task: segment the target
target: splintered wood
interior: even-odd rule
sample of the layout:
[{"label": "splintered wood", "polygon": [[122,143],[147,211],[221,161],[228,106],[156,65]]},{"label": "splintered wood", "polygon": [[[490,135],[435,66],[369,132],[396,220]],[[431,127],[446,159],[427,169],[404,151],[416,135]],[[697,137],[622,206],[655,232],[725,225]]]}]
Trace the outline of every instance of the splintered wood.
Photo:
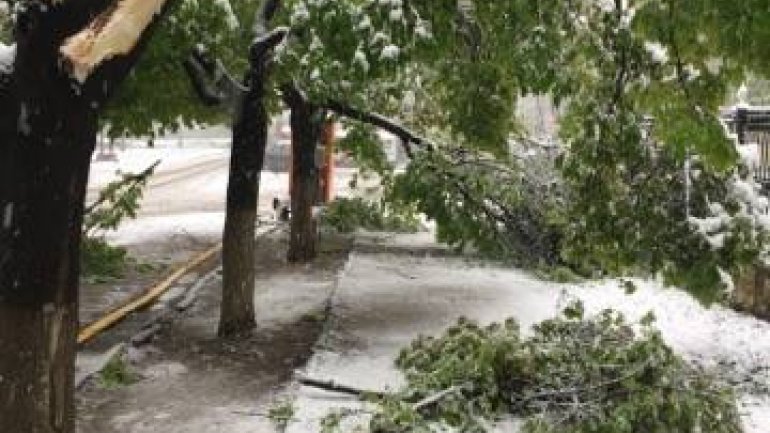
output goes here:
[{"label": "splintered wood", "polygon": [[100,64],[116,56],[129,54],[140,40],[143,33],[168,0],[118,0],[114,5],[95,17],[87,27],[65,40],[60,49],[65,64],[73,78],[83,83]]}]

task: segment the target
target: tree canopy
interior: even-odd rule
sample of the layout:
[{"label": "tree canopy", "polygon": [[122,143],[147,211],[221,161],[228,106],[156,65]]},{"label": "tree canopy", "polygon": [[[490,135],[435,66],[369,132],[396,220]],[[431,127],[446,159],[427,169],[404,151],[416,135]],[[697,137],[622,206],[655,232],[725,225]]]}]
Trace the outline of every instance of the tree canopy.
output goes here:
[{"label": "tree canopy", "polygon": [[[659,0],[507,1],[503,2],[402,0],[283,0],[271,25],[289,30],[275,54],[271,105],[277,108],[281,85],[295,84],[310,101],[351,121],[352,132],[342,145],[372,169],[388,171],[370,128],[384,125],[400,137],[415,160],[405,174],[387,177],[393,201],[416,207],[438,222],[441,239],[457,245],[471,245],[496,252],[534,245],[551,253],[534,254],[534,260],[567,265],[582,271],[661,273],[711,300],[728,274],[737,275],[764,252],[767,227],[757,213],[757,185],[736,170],[740,155],[718,116],[719,108],[747,76],[760,77],[767,71],[770,13],[758,0],[733,4],[715,0]],[[185,123],[215,121],[219,114],[191,103],[180,62],[196,44],[205,45],[237,76],[245,66],[255,2],[235,0],[228,2],[183,2],[114,106],[108,119],[113,134],[144,133]],[[540,203],[537,198],[538,180],[523,174],[524,167],[510,151],[523,134],[515,116],[516,100],[530,94],[548,94],[563,108],[559,139],[564,150],[558,161],[562,179]]]}]

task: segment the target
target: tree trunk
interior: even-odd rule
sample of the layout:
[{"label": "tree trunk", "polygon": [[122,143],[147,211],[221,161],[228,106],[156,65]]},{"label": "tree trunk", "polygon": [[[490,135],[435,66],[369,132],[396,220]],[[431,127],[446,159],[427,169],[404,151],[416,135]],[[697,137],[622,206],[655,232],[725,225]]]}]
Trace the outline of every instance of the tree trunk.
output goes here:
[{"label": "tree trunk", "polygon": [[290,240],[288,255],[288,260],[293,263],[302,263],[312,261],[317,256],[317,222],[313,213],[313,209],[319,198],[319,168],[316,159],[316,151],[325,118],[325,111],[309,103],[300,92],[292,89],[286,99],[291,109],[291,115],[290,119],[292,139],[292,171]]},{"label": "tree trunk", "polygon": [[218,334],[223,337],[246,333],[256,326],[254,306],[255,280],[255,228],[257,217],[260,174],[263,168],[269,119],[263,102],[264,90],[264,68],[258,67],[249,73],[245,81],[249,90],[244,94],[233,129],[233,139],[227,196],[225,228],[223,238],[223,289]]},{"label": "tree trunk", "polygon": [[0,432],[61,433],[74,431],[73,379],[77,329],[79,254],[83,209],[90,158],[96,140],[96,117],[88,110],[59,110],[69,104],[59,105],[50,101],[27,101],[19,115],[25,119],[15,137],[4,136],[5,141],[0,152],[0,171],[4,173],[0,202],[2,209],[2,226],[0,238],[0,396]]},{"label": "tree trunk", "polygon": [[[109,1],[93,2],[59,2],[55,4],[32,2],[21,8],[15,20],[16,54],[12,72],[0,78],[0,433],[72,433],[75,429],[74,393],[74,369],[78,323],[78,288],[81,230],[90,158],[96,142],[98,112],[135,63],[158,19],[148,24],[132,51],[94,66],[79,84],[63,70],[66,65],[60,48],[67,37],[86,28],[103,29],[118,8],[110,8]],[[120,4],[127,8],[146,4],[124,0]],[[166,13],[171,3],[165,3],[160,17]],[[88,27],[96,21],[100,26]]]}]

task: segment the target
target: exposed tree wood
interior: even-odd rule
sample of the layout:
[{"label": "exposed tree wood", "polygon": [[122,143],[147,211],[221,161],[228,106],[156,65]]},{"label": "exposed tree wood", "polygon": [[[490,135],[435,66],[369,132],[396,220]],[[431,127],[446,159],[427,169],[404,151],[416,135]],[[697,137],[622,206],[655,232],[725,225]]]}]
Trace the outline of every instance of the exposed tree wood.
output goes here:
[{"label": "exposed tree wood", "polygon": [[432,407],[443,399],[450,395],[458,393],[463,389],[461,386],[453,386],[451,387],[433,394],[426,397],[413,404],[412,408],[416,411],[424,410],[424,409]]},{"label": "exposed tree wood", "polygon": [[[325,381],[307,377],[301,377],[296,380],[302,385],[337,393],[345,394],[361,398],[370,396],[381,399],[387,397],[392,394],[384,392],[364,389],[338,383],[332,380]],[[448,396],[461,392],[463,388],[462,386],[453,386],[448,388],[427,396],[413,403],[412,406],[413,410],[418,411],[427,409],[435,405]]]},{"label": "exposed tree wood", "polygon": [[82,83],[86,81],[91,72],[104,62],[114,57],[131,53],[139,42],[146,29],[152,22],[155,16],[161,13],[167,0],[117,0],[112,7],[106,9],[94,19],[87,27],[66,39],[60,48],[60,52],[71,71],[73,77]]},{"label": "exposed tree wood", "polygon": [[78,332],[77,339],[78,344],[82,344],[89,341],[105,330],[113,326],[126,317],[136,311],[148,307],[171,288],[173,284],[185,275],[207,262],[211,260],[221,251],[221,246],[217,245],[198,255],[189,262],[174,271],[159,283],[138,296],[84,327]]}]

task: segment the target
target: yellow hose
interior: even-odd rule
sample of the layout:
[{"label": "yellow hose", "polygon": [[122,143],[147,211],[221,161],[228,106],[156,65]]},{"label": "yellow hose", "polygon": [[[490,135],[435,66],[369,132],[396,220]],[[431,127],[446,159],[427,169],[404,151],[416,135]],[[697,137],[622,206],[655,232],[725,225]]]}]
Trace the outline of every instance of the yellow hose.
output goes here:
[{"label": "yellow hose", "polygon": [[108,313],[92,323],[80,329],[77,339],[78,344],[82,344],[92,339],[100,333],[116,324],[135,311],[145,308],[154,302],[167,291],[176,281],[214,256],[221,251],[223,245],[219,244],[203,252],[172,273],[160,283],[150,288],[140,295]]}]

